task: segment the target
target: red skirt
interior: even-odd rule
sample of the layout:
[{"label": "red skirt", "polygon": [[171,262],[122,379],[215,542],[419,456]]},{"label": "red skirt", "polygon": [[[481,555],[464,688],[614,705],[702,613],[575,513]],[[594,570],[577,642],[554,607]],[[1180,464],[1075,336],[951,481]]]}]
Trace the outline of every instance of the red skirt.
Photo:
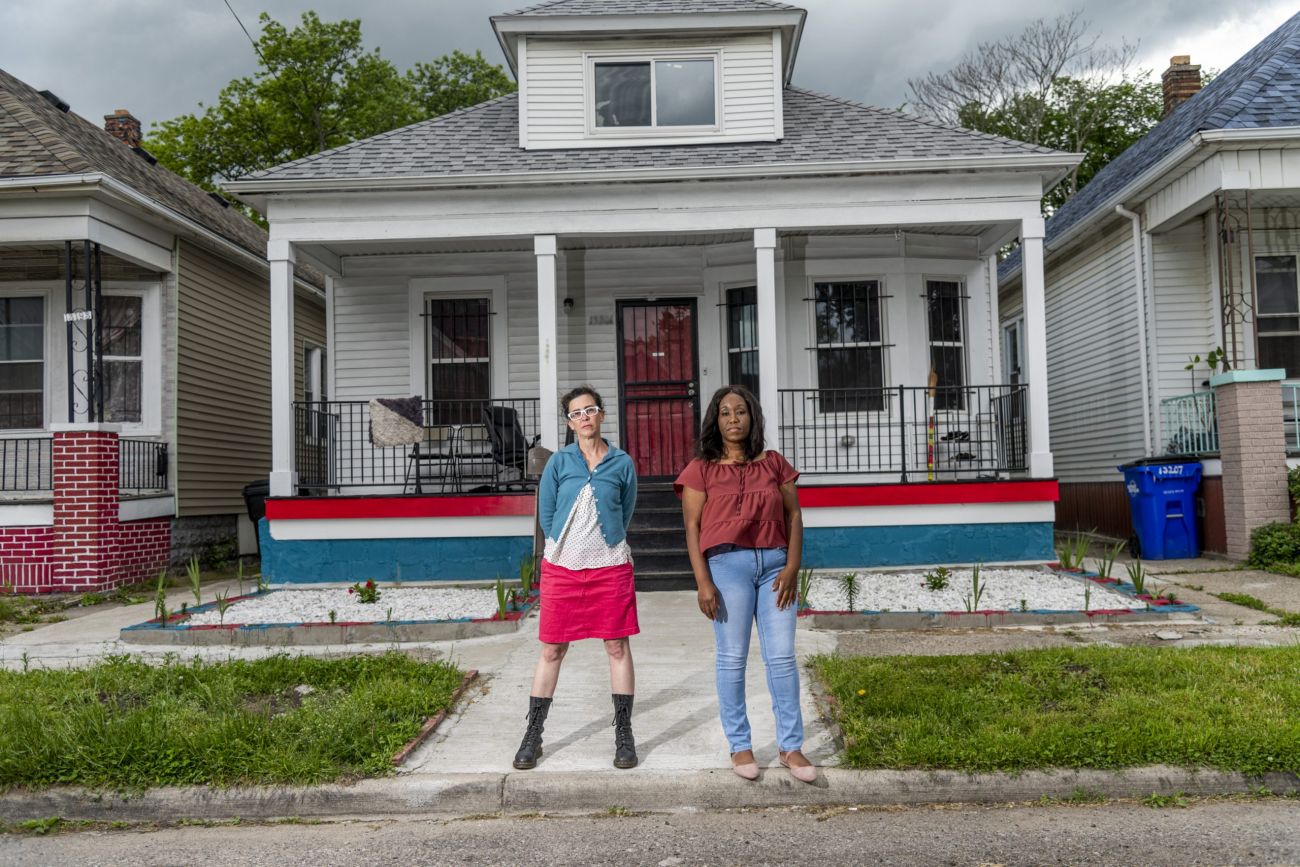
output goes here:
[{"label": "red skirt", "polygon": [[588,638],[615,639],[639,634],[633,567],[631,563],[616,566],[577,570],[566,569],[543,559],[541,564],[540,585],[540,615],[539,638],[541,642],[559,644]]}]

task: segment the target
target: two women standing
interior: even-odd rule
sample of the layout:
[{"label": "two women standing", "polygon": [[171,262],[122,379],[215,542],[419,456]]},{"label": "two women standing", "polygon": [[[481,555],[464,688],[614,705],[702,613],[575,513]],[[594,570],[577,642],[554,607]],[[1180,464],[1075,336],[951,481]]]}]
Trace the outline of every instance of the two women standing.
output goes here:
[{"label": "two women standing", "polygon": [[[716,644],[716,681],[722,725],[729,742],[733,771],[748,781],[758,777],[745,701],[745,671],[751,633],[756,622],[776,720],[780,763],[798,780],[814,782],[817,771],[802,754],[803,733],[794,645],[798,572],[801,563],[802,519],[794,487],[798,474],[778,452],[764,449],[763,418],[755,397],[741,386],[727,386],[714,394],[705,415],[694,458],[673,485],[682,500],[687,545],[696,580],[699,609],[713,622]],[[598,393],[585,385],[565,394],[561,405],[577,440],[552,456],[543,473],[538,489],[538,511],[546,542],[541,571],[540,655],[534,673],[526,731],[513,765],[519,769],[533,768],[542,752],[542,732],[569,642],[590,637],[603,638],[609,661],[615,716],[615,767],[630,768],[638,763],[630,722],[635,676],[628,637],[638,632],[631,554],[625,539],[636,501],[636,473],[629,456],[599,436],[604,413]]]}]

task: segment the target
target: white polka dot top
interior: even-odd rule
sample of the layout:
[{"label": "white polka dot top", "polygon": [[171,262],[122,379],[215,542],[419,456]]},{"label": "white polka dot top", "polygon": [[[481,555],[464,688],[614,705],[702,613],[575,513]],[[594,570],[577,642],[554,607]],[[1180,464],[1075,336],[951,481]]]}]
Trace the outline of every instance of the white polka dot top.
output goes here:
[{"label": "white polka dot top", "polygon": [[631,561],[631,550],[625,538],[612,547],[606,542],[600,528],[596,506],[594,490],[589,482],[581,490],[564,526],[557,539],[547,539],[545,543],[544,558],[551,563],[566,569],[579,570],[623,565]]}]

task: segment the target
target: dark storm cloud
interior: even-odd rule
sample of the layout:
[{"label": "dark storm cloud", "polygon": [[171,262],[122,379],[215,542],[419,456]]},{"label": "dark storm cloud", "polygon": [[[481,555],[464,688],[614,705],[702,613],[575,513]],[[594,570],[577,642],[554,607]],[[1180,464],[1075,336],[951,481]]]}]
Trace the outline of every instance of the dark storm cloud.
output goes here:
[{"label": "dark storm cloud", "polygon": [[[195,109],[199,101],[211,102],[225,83],[257,68],[252,48],[221,0],[4,0],[0,18],[0,66],[38,88],[54,90],[79,113],[96,122],[116,108],[129,108],[148,125]],[[1033,17],[1051,17],[1081,5],[1075,0],[1044,0],[1031,6],[1016,0],[987,0],[977,3],[951,0],[911,0],[901,3],[807,0],[809,15],[795,77],[799,85],[894,108],[905,100],[907,78],[946,68],[978,42],[1020,32]],[[480,50],[495,63],[503,60],[487,20],[489,15],[528,4],[522,0],[391,0],[363,4],[355,0],[230,0],[255,37],[258,13],[265,10],[289,26],[307,9],[315,9],[324,19],[361,18],[367,47],[377,47],[401,69],[455,50]],[[1155,67],[1159,54],[1180,53],[1179,43],[1234,17],[1248,19],[1270,10],[1280,24],[1277,0],[1241,0],[1230,7],[1216,0],[1134,3],[1130,0],[1087,2],[1085,12],[1105,41],[1140,40],[1143,60]],[[1248,43],[1216,65],[1226,66]]]}]

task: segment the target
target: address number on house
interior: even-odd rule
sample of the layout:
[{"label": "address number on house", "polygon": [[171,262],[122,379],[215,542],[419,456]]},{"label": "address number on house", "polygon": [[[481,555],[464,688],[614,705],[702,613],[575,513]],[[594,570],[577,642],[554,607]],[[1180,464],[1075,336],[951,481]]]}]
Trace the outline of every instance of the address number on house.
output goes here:
[{"label": "address number on house", "polygon": [[89,309],[85,310],[78,310],[70,312],[64,314],[63,319],[65,323],[81,321],[87,321],[93,319],[94,311]]}]

